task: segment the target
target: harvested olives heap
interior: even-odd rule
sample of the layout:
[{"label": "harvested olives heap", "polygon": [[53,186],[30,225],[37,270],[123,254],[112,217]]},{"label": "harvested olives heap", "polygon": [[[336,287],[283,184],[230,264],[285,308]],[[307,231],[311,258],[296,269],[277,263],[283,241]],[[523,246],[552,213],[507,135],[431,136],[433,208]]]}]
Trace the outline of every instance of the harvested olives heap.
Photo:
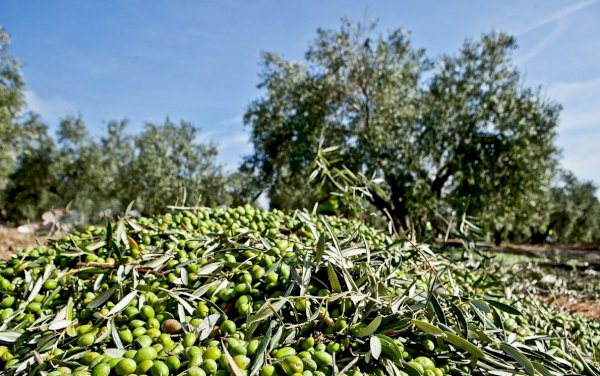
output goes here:
[{"label": "harvested olives heap", "polygon": [[0,368],[5,374],[54,375],[296,375],[438,375],[451,374],[502,375],[550,375],[581,374],[597,375],[599,324],[558,312],[512,288],[494,274],[493,261],[471,255],[462,260],[428,245],[398,239],[360,223],[333,217],[313,216],[303,212],[261,211],[246,207],[179,211],[157,218],[125,218],[101,228],[92,226],[79,233],[72,233],[48,245],[22,251],[0,266]]}]

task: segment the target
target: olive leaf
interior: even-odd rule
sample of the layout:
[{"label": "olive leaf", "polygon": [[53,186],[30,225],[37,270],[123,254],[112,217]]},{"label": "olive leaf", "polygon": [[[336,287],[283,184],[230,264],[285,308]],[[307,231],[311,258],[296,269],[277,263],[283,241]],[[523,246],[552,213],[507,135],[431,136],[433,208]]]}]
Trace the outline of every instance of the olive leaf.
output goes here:
[{"label": "olive leaf", "polygon": [[168,261],[173,258],[173,255],[169,254],[165,254],[151,261],[144,264],[143,265],[144,268],[157,269],[158,269],[164,264]]},{"label": "olive leaf", "polygon": [[455,346],[460,348],[468,352],[478,359],[482,359],[486,357],[482,350],[467,340],[456,335],[448,331],[445,331],[445,340],[449,342]]},{"label": "olive leaf", "polygon": [[379,327],[382,321],[382,317],[381,315],[377,315],[366,327],[358,329],[354,334],[358,337],[362,337],[369,336],[376,332],[376,331]]},{"label": "olive leaf", "polygon": [[420,320],[416,320],[416,319],[412,321],[415,326],[424,332],[434,336],[440,336],[444,337],[445,335],[444,331],[436,326],[427,322]]},{"label": "olive leaf", "polygon": [[327,272],[331,286],[332,291],[336,293],[340,293],[342,290],[340,283],[337,277],[337,275],[331,263],[328,263]]},{"label": "olive leaf", "polygon": [[210,275],[212,274],[222,266],[222,262],[214,262],[216,263],[212,263],[205,265],[197,271],[196,275],[203,276]]},{"label": "olive leaf", "polygon": [[512,358],[518,362],[526,371],[530,376],[534,376],[536,371],[535,372],[535,368],[531,362],[521,351],[507,343],[503,343],[499,345],[501,349]]},{"label": "olive leaf", "polygon": [[124,347],[121,340],[115,323],[114,320],[110,320],[110,327],[111,337],[113,342],[118,349],[124,349]]},{"label": "olive leaf", "polygon": [[126,351],[127,350],[122,349],[112,348],[108,348],[104,349],[104,354],[112,358],[122,358],[124,355]]},{"label": "olive leaf", "polygon": [[245,375],[240,369],[237,365],[227,349],[223,341],[223,339],[221,339],[222,348],[227,360],[228,364],[231,369],[231,373],[232,371],[235,376],[245,376]]},{"label": "olive leaf", "polygon": [[266,351],[271,341],[273,322],[271,322],[268,327],[268,328],[258,346],[255,353],[256,355],[250,369],[250,376],[257,375],[264,363]]},{"label": "olive leaf", "polygon": [[198,334],[198,341],[202,341],[209,338],[214,328],[221,316],[220,314],[213,314],[206,317],[198,327],[196,331]]},{"label": "olive leaf", "polygon": [[382,345],[380,339],[376,336],[371,336],[370,341],[370,350],[372,355],[375,359],[379,359],[380,355],[382,351]]},{"label": "olive leaf", "polygon": [[518,310],[510,305],[494,300],[490,299],[485,299],[485,302],[507,313],[514,315],[522,315],[522,313]]},{"label": "olive leaf", "polygon": [[260,308],[254,315],[249,318],[248,323],[251,324],[257,322],[263,321],[268,318],[274,314],[276,314],[280,311],[287,301],[287,299],[279,299],[273,302],[268,301],[262,306]]},{"label": "olive leaf", "polygon": [[22,335],[22,333],[13,331],[0,331],[0,342],[8,344],[15,343]]},{"label": "olive leaf", "polygon": [[129,293],[125,296],[108,312],[107,317],[113,316],[114,315],[118,313],[130,305],[133,300],[137,296],[138,292],[134,290]]},{"label": "olive leaf", "polygon": [[53,321],[53,322],[49,324],[48,329],[51,330],[55,331],[64,329],[73,323],[73,321],[69,320],[59,320],[57,321]]}]

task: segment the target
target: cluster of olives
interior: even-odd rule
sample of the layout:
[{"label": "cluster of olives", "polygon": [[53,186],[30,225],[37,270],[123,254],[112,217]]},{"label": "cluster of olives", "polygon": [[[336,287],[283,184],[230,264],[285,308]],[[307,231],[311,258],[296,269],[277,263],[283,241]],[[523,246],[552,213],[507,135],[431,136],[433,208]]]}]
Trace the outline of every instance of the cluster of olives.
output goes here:
[{"label": "cluster of olives", "polygon": [[[177,212],[154,218],[124,219],[107,227],[91,226],[44,246],[22,250],[9,260],[0,264],[0,369],[8,374],[57,375],[260,375],[327,376],[336,374],[355,375],[385,375],[389,372],[373,355],[368,338],[358,334],[376,317],[386,317],[376,334],[391,337],[399,372],[408,375],[470,374],[474,370],[462,352],[409,325],[400,329],[396,322],[402,315],[379,303],[367,304],[343,295],[331,278],[343,279],[344,273],[363,284],[362,292],[376,292],[390,302],[412,291],[403,302],[408,323],[417,313],[435,320],[435,313],[422,307],[427,298],[431,279],[420,261],[410,263],[405,260],[416,252],[390,251],[391,239],[369,227],[341,218],[327,218],[327,224],[304,213],[287,215],[280,211],[261,211],[247,205],[239,208],[201,209]],[[382,284],[363,272],[358,261],[345,270],[322,259],[324,237],[331,243],[331,232],[351,250],[366,244],[385,276]],[[536,328],[523,316],[504,315],[504,330],[517,334],[517,340],[525,343],[527,337],[536,333]],[[465,272],[458,264],[449,270],[464,293],[474,292],[481,275],[476,271]],[[584,366],[567,352],[559,353],[560,345],[554,344],[556,353],[573,362],[576,369]],[[584,334],[593,338],[597,331]],[[347,257],[357,261],[356,254]]]},{"label": "cluster of olives", "polygon": [[[546,301],[551,300],[543,297],[533,305],[530,299],[512,302],[502,296],[506,287],[500,280],[510,280],[519,286],[511,289],[517,292],[523,285],[527,288],[531,287],[531,281],[539,280],[544,273],[542,269],[534,263],[520,264],[507,263],[509,264],[496,263],[487,265],[485,269],[478,270],[471,267],[457,268],[452,271],[452,276],[457,285],[466,292],[475,295],[493,294],[500,297],[501,303],[512,304],[519,308],[524,315],[510,316],[504,319],[502,327],[508,333],[514,334],[517,342],[527,345],[527,338],[534,336],[538,333],[545,333],[549,336],[564,337],[577,346],[579,350],[595,354],[596,361],[600,361],[600,321],[588,319],[582,316],[559,310]],[[569,362],[574,370],[578,372],[583,372],[584,367],[581,361],[565,350],[564,342],[553,340],[545,344],[548,352]],[[535,294],[537,290],[526,289],[523,294],[529,297]],[[493,316],[489,313],[485,316],[492,321]],[[442,280],[448,281],[445,275]]]}]

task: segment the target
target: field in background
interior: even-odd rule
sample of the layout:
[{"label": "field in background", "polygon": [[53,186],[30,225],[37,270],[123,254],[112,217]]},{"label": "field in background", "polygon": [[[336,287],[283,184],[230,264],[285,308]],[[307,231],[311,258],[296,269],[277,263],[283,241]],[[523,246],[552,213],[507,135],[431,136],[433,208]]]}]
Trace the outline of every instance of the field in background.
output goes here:
[{"label": "field in background", "polygon": [[506,273],[519,280],[513,282],[543,300],[555,306],[580,315],[600,320],[600,250],[596,249],[583,250],[573,246],[538,246],[508,245],[502,248],[495,248],[493,251],[496,261],[510,269],[512,273]]}]

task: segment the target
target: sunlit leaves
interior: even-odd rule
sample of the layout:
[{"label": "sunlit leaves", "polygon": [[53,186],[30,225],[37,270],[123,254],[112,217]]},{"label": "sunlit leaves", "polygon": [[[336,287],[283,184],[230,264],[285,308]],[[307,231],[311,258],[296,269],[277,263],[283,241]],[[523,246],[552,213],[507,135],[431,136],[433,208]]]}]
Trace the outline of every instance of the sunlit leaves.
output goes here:
[{"label": "sunlit leaves", "polygon": [[[489,233],[526,237],[543,230],[548,220],[548,211],[538,211],[548,200],[550,177],[556,162],[556,148],[553,142],[558,122],[559,106],[543,97],[540,93],[523,87],[518,72],[509,59],[516,45],[513,37],[499,33],[484,34],[480,40],[466,42],[457,54],[440,57],[433,66],[422,51],[412,46],[407,33],[399,29],[383,35],[375,34],[375,24],[360,25],[344,20],[338,30],[319,30],[307,53],[305,62],[288,61],[274,54],[265,54],[261,87],[266,94],[251,104],[244,120],[251,129],[255,153],[245,161],[245,168],[257,170],[275,208],[313,207],[326,212],[342,212],[356,206],[358,196],[391,218],[399,229],[405,227],[407,216],[417,227],[455,210],[478,216]],[[383,179],[382,184],[365,184],[373,174]],[[313,186],[305,185],[310,175]],[[336,148],[335,152],[318,153]]]}]

